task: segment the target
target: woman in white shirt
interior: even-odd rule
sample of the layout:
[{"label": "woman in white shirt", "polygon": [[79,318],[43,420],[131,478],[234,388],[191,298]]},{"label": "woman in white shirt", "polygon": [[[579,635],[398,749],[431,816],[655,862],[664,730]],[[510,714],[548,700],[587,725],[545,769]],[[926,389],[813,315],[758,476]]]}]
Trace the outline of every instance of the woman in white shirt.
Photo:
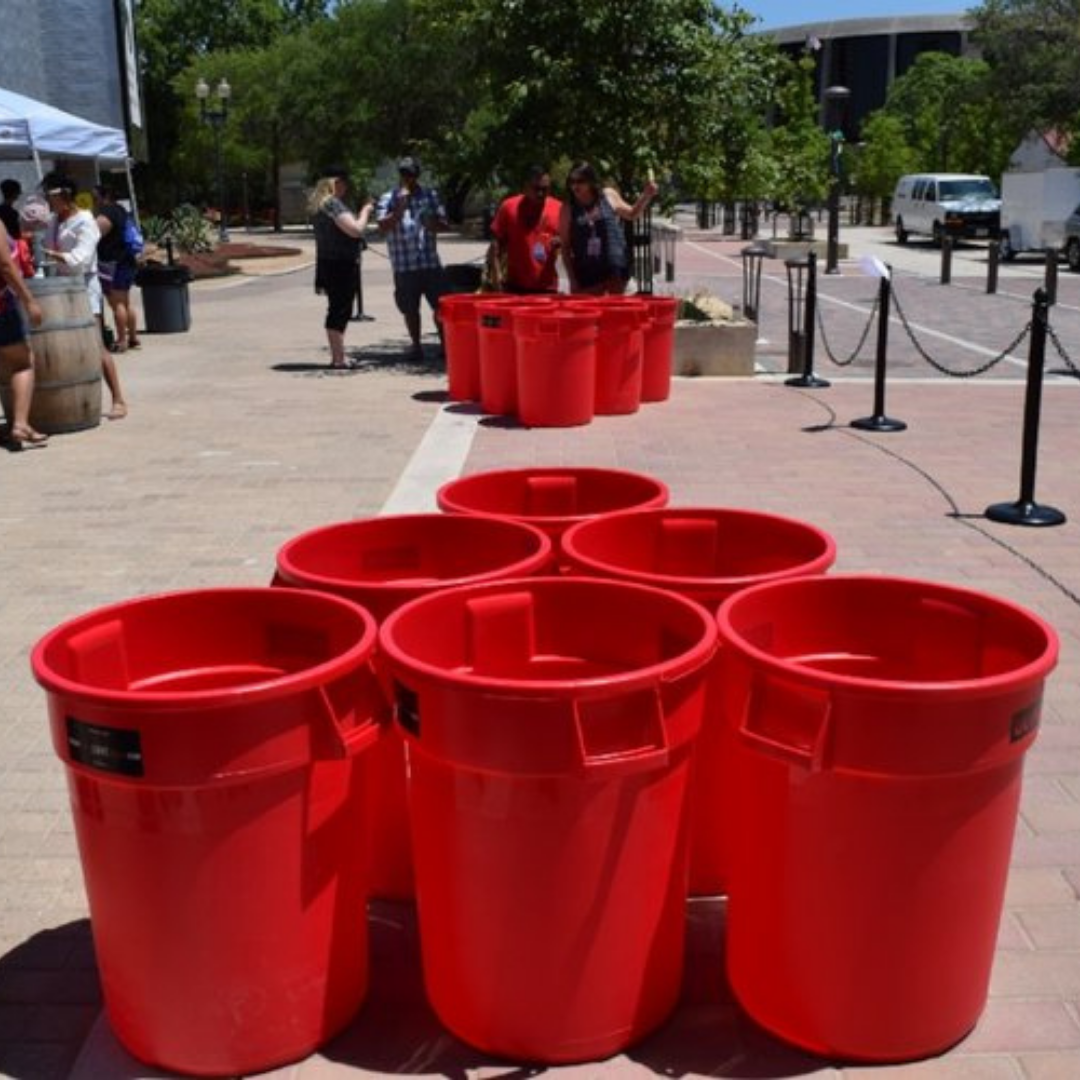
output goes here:
[{"label": "woman in white shirt", "polygon": [[[97,247],[101,235],[93,214],[80,208],[75,201],[76,186],[70,178],[59,172],[49,172],[42,181],[42,189],[47,197],[53,215],[46,230],[44,245],[45,255],[61,276],[81,276],[87,286],[91,310],[102,328],[103,294],[98,276]],[[112,404],[106,418],[112,420],[120,419],[127,415],[127,407],[120,385],[117,367],[111,355],[105,348],[102,336],[102,374],[111,394]]]}]

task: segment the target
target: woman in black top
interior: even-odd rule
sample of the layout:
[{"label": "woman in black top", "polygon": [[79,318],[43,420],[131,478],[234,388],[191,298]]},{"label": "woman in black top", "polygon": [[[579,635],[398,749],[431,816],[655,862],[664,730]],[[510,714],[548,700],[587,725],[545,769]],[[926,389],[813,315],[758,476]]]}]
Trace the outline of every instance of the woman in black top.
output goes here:
[{"label": "woman in black top", "polygon": [[560,218],[561,249],[572,293],[620,294],[625,291],[630,275],[630,265],[623,223],[641,216],[657,192],[657,185],[650,179],[635,204],[627,204],[615,187],[602,187],[592,166],[585,162],[573,167],[568,175],[569,197],[563,205]]},{"label": "woman in black top", "polygon": [[135,312],[130,303],[130,291],[135,279],[137,263],[125,240],[125,227],[129,212],[117,202],[115,193],[107,184],[95,187],[95,219],[101,234],[97,249],[98,273],[104,295],[112,312],[115,328],[115,339],[111,350],[118,353],[141,347],[137,332]]},{"label": "woman in black top", "polygon": [[328,303],[324,324],[331,353],[331,369],[343,369],[349,366],[345,356],[344,339],[356,290],[359,257],[364,234],[374,205],[370,199],[356,216],[351,212],[343,201],[348,189],[347,171],[340,168],[329,168],[318,182],[310,200],[316,244],[316,290],[326,294]]}]

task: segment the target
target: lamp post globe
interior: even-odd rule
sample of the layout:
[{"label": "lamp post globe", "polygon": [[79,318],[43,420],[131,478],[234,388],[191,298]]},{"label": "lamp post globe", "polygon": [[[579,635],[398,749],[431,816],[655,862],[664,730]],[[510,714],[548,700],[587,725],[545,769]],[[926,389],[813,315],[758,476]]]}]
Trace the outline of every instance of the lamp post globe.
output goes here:
[{"label": "lamp post globe", "polygon": [[[213,91],[205,79],[200,76],[193,90],[199,103],[201,120],[211,126],[214,136],[216,184],[219,207],[219,242],[228,242],[226,199],[222,153],[222,130],[228,118],[228,109],[232,91],[227,79],[222,77]],[[212,94],[217,100],[217,106],[212,108],[209,103]]]}]

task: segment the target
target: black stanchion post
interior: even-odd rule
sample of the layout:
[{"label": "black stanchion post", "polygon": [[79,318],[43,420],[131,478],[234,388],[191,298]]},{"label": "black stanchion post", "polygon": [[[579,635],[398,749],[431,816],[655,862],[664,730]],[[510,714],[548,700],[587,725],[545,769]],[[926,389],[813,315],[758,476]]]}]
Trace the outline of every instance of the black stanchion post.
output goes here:
[{"label": "black stanchion post", "polygon": [[1049,300],[1045,291],[1041,289],[1034,294],[1031,335],[1026,386],[1021,474],[1021,488],[1018,500],[1012,503],[999,503],[988,507],[984,515],[991,520],[1001,523],[1034,526],[1050,526],[1062,524],[1066,521],[1065,514],[1053,507],[1040,505],[1035,502],[1035,487],[1041,402],[1048,320]]},{"label": "black stanchion post", "polygon": [[751,322],[757,322],[759,311],[763,260],[767,253],[766,249],[758,245],[750,245],[741,249],[743,296],[742,309],[744,317]]},{"label": "black stanchion post", "polygon": [[1052,248],[1046,251],[1045,256],[1044,289],[1047,295],[1047,305],[1055,305],[1057,300],[1058,256],[1057,251]]},{"label": "black stanchion post", "polygon": [[355,313],[352,317],[353,321],[373,321],[373,316],[366,314],[364,308],[362,269],[361,265],[362,255],[358,255],[356,265],[356,282],[355,291],[356,309]]},{"label": "black stanchion post", "polygon": [[940,283],[944,285],[950,283],[951,279],[951,274],[952,254],[953,246],[951,238],[943,235],[941,241],[941,260]]},{"label": "black stanchion post", "polygon": [[897,432],[906,430],[907,425],[902,421],[888,417],[885,412],[885,394],[888,330],[891,302],[891,267],[886,267],[879,286],[877,349],[875,367],[875,382],[873,415],[851,421],[851,427],[863,430],[882,432]]},{"label": "black stanchion post", "polygon": [[987,275],[986,294],[995,294],[998,287],[998,277],[1000,257],[1000,243],[997,239],[989,241],[988,250]]},{"label": "black stanchion post", "polygon": [[[807,388],[826,388],[830,386],[829,381],[819,377],[813,371],[814,336],[816,313],[816,272],[817,254],[811,250],[803,260],[789,260],[789,328],[794,325],[792,314],[798,319],[798,312],[792,312],[791,267],[798,272],[805,271],[804,303],[801,315],[801,346],[802,374],[785,380],[785,385]],[[789,371],[798,369],[793,368],[794,355],[791,341],[789,341]]]}]

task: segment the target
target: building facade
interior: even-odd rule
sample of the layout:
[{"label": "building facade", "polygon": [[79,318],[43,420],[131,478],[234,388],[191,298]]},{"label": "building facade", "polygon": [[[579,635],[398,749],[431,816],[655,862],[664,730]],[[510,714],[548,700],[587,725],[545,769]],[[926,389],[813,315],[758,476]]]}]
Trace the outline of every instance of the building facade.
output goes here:
[{"label": "building facade", "polygon": [[[124,130],[133,157],[144,157],[146,118],[142,108],[134,29],[134,0],[0,0],[0,24],[3,47],[0,63],[0,86],[96,123]],[[16,175],[25,184],[37,181],[31,164],[5,163],[4,173]]]},{"label": "building facade", "polygon": [[824,112],[823,90],[831,86],[844,86],[852,93],[840,122],[846,139],[857,140],[863,119],[884,104],[892,82],[908,70],[920,54],[933,51],[959,56],[973,55],[974,51],[970,41],[972,19],[962,14],[865,18],[803,23],[768,32],[784,52],[795,56],[809,50],[817,57],[817,93]]}]

